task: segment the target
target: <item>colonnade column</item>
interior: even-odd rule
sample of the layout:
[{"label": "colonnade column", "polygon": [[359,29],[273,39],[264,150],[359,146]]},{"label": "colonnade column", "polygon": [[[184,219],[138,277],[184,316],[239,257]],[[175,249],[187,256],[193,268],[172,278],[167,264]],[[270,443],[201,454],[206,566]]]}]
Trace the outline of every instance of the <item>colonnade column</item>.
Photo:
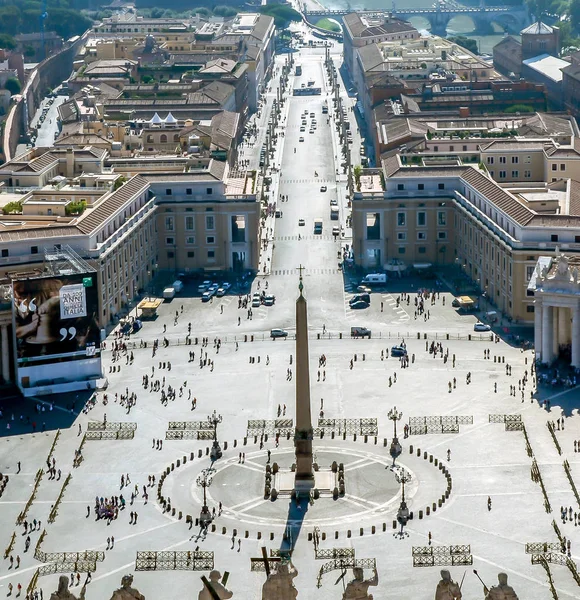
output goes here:
[{"label": "colonnade column", "polygon": [[542,310],[542,340],[541,363],[550,363],[553,355],[552,350],[552,332],[553,322],[552,324],[553,314],[552,307],[547,305],[543,305]]},{"label": "colonnade column", "polygon": [[543,307],[536,299],[534,317],[535,315],[534,328],[534,342],[535,348],[536,358],[541,358],[543,346],[542,345],[542,337],[543,329],[542,325]]},{"label": "colonnade column", "polygon": [[2,366],[2,370],[1,374],[5,382],[8,383],[11,381],[10,374],[10,362],[8,330],[8,326],[5,324],[0,326],[0,352],[2,356],[1,362]]},{"label": "colonnade column", "polygon": [[580,307],[576,306],[573,310],[572,327],[572,350],[571,365],[576,368],[580,367]]}]

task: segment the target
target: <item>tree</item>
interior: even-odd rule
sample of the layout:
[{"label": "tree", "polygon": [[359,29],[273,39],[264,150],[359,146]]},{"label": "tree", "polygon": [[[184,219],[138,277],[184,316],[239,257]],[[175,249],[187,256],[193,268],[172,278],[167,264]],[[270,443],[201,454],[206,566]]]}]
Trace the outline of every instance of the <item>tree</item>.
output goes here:
[{"label": "tree", "polygon": [[570,0],[569,9],[570,18],[572,27],[572,29],[577,30],[580,28],[580,0]]},{"label": "tree", "polygon": [[155,78],[153,76],[149,75],[144,75],[141,79],[141,83],[144,84],[148,84],[153,83],[155,82]]},{"label": "tree", "polygon": [[22,214],[22,201],[13,201],[6,204],[2,209],[3,215],[16,214]]},{"label": "tree", "polygon": [[226,18],[235,16],[239,12],[235,8],[227,6],[216,6],[213,10],[213,15],[218,16],[224,17]]},{"label": "tree", "polygon": [[5,89],[6,89],[13,95],[20,93],[21,89],[21,85],[18,79],[11,77],[12,78],[8,78],[5,84]]},{"label": "tree", "polygon": [[5,34],[0,34],[0,47],[4,49],[12,50],[16,48],[17,44],[16,45],[16,41],[11,35]]},{"label": "tree", "polygon": [[261,7],[260,5],[259,12],[274,17],[275,25],[278,29],[284,29],[288,26],[290,22],[301,22],[302,18],[301,14],[287,5],[266,5]]},{"label": "tree", "polygon": [[475,54],[478,54],[478,50],[477,41],[473,39],[463,36],[454,36],[448,38],[451,42],[456,44]]}]

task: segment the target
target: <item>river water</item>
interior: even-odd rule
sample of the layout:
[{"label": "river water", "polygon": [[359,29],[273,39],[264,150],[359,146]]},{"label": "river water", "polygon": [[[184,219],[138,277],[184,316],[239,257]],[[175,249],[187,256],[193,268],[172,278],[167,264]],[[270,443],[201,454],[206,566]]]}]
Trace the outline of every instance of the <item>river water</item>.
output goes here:
[{"label": "river water", "polygon": [[[474,25],[470,18],[466,16],[459,16],[452,19],[448,26],[448,36],[463,35],[477,40],[480,53],[486,53],[491,54],[493,46],[503,39],[503,30],[500,26],[493,24],[496,33],[489,35],[473,35]],[[376,9],[385,10],[391,9],[391,0],[319,0],[320,3],[329,9],[347,9],[360,10],[365,9],[372,10]],[[433,0],[404,0],[397,0],[397,6],[404,4],[405,8],[413,9],[428,8],[432,8],[433,4]],[[421,17],[413,17],[410,21],[419,31],[426,31],[429,25],[428,21]],[[513,36],[518,39],[520,36]]]}]

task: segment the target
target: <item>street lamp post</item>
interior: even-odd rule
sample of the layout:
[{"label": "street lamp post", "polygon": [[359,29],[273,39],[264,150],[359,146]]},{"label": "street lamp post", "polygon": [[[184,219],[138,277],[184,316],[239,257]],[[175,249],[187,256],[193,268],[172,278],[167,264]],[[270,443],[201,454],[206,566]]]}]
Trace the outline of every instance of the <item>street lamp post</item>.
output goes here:
[{"label": "street lamp post", "polygon": [[402,451],[402,447],[398,440],[396,426],[397,421],[401,420],[403,413],[399,411],[395,407],[388,412],[388,419],[393,421],[394,427],[394,436],[390,448],[390,454],[393,459],[393,463],[391,468],[394,468],[396,459],[401,455]]},{"label": "street lamp post", "polygon": [[411,479],[410,473],[408,473],[405,469],[401,468],[399,472],[396,476],[397,481],[402,484],[402,497],[399,509],[397,515],[397,521],[402,526],[398,535],[401,539],[405,536],[404,527],[407,523],[410,517],[410,513],[405,500],[405,483],[408,483]]},{"label": "street lamp post", "polygon": [[213,469],[207,468],[202,470],[196,481],[197,485],[203,488],[203,506],[199,518],[201,527],[204,529],[208,527],[212,520],[211,513],[207,505],[207,497],[206,490],[210,485],[212,481],[212,477]]},{"label": "street lamp post", "polygon": [[212,415],[208,416],[209,423],[213,426],[214,430],[214,435],[212,448],[210,453],[210,457],[212,461],[214,461],[222,457],[222,452],[221,448],[217,439],[217,425],[223,421],[222,415],[217,415],[215,409]]}]

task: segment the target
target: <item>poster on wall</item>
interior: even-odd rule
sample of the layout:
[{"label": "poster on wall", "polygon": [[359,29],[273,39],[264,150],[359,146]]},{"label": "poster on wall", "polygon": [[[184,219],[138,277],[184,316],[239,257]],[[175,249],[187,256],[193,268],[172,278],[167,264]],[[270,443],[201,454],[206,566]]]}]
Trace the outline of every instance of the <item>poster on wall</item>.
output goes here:
[{"label": "poster on wall", "polygon": [[27,388],[79,381],[87,381],[101,377],[100,344],[101,337],[98,322],[98,291],[96,273],[49,276],[40,278],[13,281],[13,312],[16,360],[20,388]]}]

